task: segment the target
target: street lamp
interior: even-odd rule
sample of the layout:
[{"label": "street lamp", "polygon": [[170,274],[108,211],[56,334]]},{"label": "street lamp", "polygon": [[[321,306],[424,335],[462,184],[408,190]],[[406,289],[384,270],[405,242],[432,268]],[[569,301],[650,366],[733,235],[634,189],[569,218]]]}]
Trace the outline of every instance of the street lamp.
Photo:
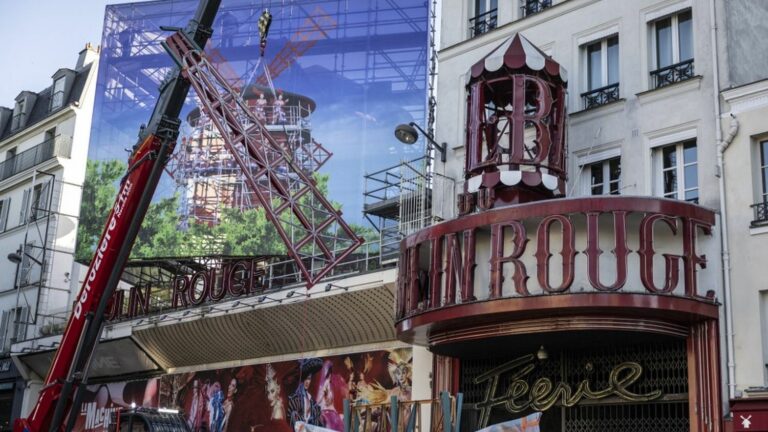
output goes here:
[{"label": "street lamp", "polygon": [[424,136],[432,147],[440,153],[442,163],[446,162],[447,143],[438,144],[433,138],[414,122],[411,122],[407,124],[401,124],[396,127],[394,133],[396,138],[404,144],[411,145],[417,141],[419,132]]}]

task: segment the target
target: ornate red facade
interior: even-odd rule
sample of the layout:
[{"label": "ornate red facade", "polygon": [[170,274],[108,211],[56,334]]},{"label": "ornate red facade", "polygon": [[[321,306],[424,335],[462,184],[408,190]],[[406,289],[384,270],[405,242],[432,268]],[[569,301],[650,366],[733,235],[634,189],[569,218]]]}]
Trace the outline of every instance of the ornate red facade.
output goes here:
[{"label": "ornate red facade", "polygon": [[[713,236],[714,212],[694,204],[661,198],[619,196],[564,198],[567,175],[565,113],[567,76],[563,68],[518,34],[503,43],[471,68],[467,80],[467,114],[463,188],[458,197],[459,217],[422,230],[402,240],[396,305],[397,333],[401,340],[426,345],[435,353],[434,389],[465,393],[472,406],[466,414],[476,420],[470,427],[478,428],[539,411],[542,431],[578,430],[561,425],[589,424],[590,430],[620,430],[604,426],[616,416],[646,415],[638,421],[646,427],[662,424],[658,430],[722,431],[718,331],[718,270],[707,265],[718,252],[718,239]],[[600,411],[603,397],[619,409]],[[655,409],[673,414],[662,421]],[[678,373],[677,382],[661,377]],[[602,363],[607,358],[620,358],[614,364]]]}]

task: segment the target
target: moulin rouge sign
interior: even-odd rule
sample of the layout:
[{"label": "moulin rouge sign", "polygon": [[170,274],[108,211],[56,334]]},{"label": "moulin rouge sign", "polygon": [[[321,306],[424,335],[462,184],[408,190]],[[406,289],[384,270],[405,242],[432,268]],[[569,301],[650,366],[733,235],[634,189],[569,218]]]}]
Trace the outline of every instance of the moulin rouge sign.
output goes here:
[{"label": "moulin rouge sign", "polygon": [[222,263],[220,267],[213,267],[188,274],[177,274],[165,286],[154,286],[150,284],[138,284],[127,291],[121,290],[116,291],[113,297],[111,306],[107,315],[107,320],[130,319],[149,314],[152,310],[150,302],[153,294],[160,290],[167,292],[170,290],[170,309],[186,308],[262,292],[265,288],[264,283],[265,274],[263,257],[249,260],[240,260]]},{"label": "moulin rouge sign", "polygon": [[[398,311],[400,318],[419,310],[439,307],[454,303],[503,297],[503,292],[513,291],[518,296],[530,296],[534,288],[541,294],[569,293],[576,280],[598,292],[616,292],[628,286],[639,287],[650,293],[700,297],[696,273],[706,267],[707,258],[699,249],[712,233],[714,212],[686,202],[644,197],[602,197],[543,201],[483,212],[433,226],[405,239],[401,244]],[[487,272],[488,289],[478,289],[476,282],[480,268]],[[602,248],[611,244],[610,255],[601,259]],[[553,254],[560,254],[556,266]],[[638,263],[631,269],[629,262]]]}]

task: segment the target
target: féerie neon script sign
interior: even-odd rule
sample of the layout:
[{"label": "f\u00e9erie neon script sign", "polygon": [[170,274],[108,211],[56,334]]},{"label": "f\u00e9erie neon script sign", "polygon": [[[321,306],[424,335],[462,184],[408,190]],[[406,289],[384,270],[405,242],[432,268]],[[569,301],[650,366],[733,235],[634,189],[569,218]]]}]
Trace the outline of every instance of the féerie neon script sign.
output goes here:
[{"label": "f\u00e9erie neon script sign", "polygon": [[[584,399],[596,400],[614,396],[633,402],[644,402],[659,398],[662,394],[661,390],[640,394],[635,393],[627,388],[639,380],[642,374],[642,366],[634,362],[624,362],[614,367],[610,372],[607,385],[603,389],[593,390],[589,380],[583,380],[574,388],[563,382],[554,383],[548,378],[538,378],[530,386],[525,379],[536,367],[533,354],[529,354],[518,358],[485,372],[474,379],[474,384],[486,383],[485,399],[475,405],[480,412],[480,427],[486,427],[493,407],[502,406],[511,413],[519,413],[530,408],[537,411],[545,411],[557,404],[566,407],[574,406]],[[510,382],[501,378],[507,375],[511,383],[504,393],[497,396],[500,382]]]}]

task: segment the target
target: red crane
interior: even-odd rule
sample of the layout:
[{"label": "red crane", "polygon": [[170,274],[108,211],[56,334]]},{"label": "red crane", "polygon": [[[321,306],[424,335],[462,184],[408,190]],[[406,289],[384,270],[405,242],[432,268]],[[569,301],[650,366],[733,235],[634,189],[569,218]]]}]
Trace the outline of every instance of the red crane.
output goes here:
[{"label": "red crane", "polygon": [[252,193],[256,195],[296,263],[309,288],[362,243],[334,207],[317,188],[315,182],[293,163],[291,155],[276,142],[239,96],[207,60],[201,49],[210,37],[212,24],[221,0],[201,0],[193,18],[185,30],[164,28],[177,31],[164,44],[179,66],[161,86],[159,98],[147,127],[141,129],[140,136],[129,158],[127,171],[121,182],[117,198],[108,218],[67,325],[36,404],[28,418],[16,419],[14,432],[67,431],[73,429],[87,378],[89,361],[100,337],[106,309],[118,283],[136,237],[162,173],[174,149],[181,122],[178,118],[190,86],[194,87],[206,111],[226,142],[226,146],[245,174]]}]

